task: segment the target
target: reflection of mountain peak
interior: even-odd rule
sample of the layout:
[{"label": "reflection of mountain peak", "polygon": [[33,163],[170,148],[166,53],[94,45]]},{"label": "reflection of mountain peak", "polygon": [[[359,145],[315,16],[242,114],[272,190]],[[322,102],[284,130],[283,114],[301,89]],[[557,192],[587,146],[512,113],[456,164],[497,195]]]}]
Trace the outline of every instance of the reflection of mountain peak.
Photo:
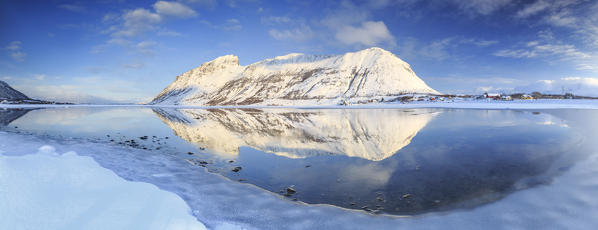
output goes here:
[{"label": "reflection of mountain peak", "polygon": [[18,109],[0,109],[0,127],[3,126],[7,126],[12,122],[26,114],[30,111],[35,109],[20,108]]},{"label": "reflection of mountain peak", "polygon": [[248,146],[263,151],[291,158],[302,158],[310,156],[330,154],[344,155],[378,161],[389,157],[410,143],[412,139],[437,113],[426,110],[409,111],[393,110],[323,110],[319,111],[301,110],[277,110],[235,109],[229,110],[219,109],[201,110],[187,109],[177,110],[173,109],[169,110],[155,108],[154,112],[179,136],[188,141],[199,145],[220,154],[232,156],[237,156],[240,146]]}]

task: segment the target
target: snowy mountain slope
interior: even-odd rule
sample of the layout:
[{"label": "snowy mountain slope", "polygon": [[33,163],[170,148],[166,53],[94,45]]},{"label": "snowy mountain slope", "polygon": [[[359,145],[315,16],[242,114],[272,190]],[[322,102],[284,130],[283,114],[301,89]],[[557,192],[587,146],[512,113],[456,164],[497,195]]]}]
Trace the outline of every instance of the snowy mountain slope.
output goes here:
[{"label": "snowy mountain slope", "polygon": [[417,76],[411,69],[409,65],[388,51],[378,48],[370,48],[361,51],[339,55],[316,55],[290,54],[265,60],[246,66],[239,65],[238,57],[231,55],[223,56],[204,64],[177,77],[175,81],[163,90],[150,104],[191,105],[247,105],[251,104],[264,105],[330,104],[335,104],[351,98],[377,98],[411,93],[438,94]]},{"label": "snowy mountain slope", "polygon": [[14,89],[5,82],[0,80],[0,100],[7,100],[11,101],[16,100],[28,100],[31,99],[24,94]]},{"label": "snowy mountain slope", "polygon": [[[181,110],[154,108],[154,112],[173,130],[176,135],[187,141],[226,157],[236,157],[240,147],[247,146],[266,152],[291,158],[303,158],[311,156],[334,154],[362,158],[374,161],[386,159],[410,143],[420,130],[426,126],[438,113],[430,110],[412,111],[386,110],[321,110],[317,111],[303,110],[287,110],[265,111],[254,109],[219,109],[203,110],[185,109]],[[379,122],[380,117],[393,117],[387,121]]]}]

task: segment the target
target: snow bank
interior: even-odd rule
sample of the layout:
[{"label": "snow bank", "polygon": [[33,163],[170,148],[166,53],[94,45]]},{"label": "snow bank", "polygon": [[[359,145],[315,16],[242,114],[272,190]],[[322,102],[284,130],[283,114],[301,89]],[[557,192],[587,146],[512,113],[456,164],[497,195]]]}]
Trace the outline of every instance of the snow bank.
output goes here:
[{"label": "snow bank", "polygon": [[191,208],[195,217],[211,229],[594,229],[598,222],[598,157],[595,153],[554,179],[554,183],[516,192],[497,202],[469,210],[459,210],[402,218],[379,215],[372,215],[359,211],[346,210],[326,205],[308,205],[290,201],[251,185],[234,182],[216,174],[206,173],[203,168],[191,165],[177,156],[124,148],[105,144],[78,142],[63,142],[0,132],[0,193],[0,222],[9,229],[30,228],[91,228],[101,222],[101,229],[136,228],[166,228],[170,222],[180,218],[180,223],[191,224],[180,201],[148,184],[125,182],[106,170],[101,168],[89,158],[78,156],[72,153],[55,156],[56,151],[49,147],[41,148],[38,153],[26,156],[7,156],[35,152],[38,147],[50,143],[59,151],[75,150],[82,155],[90,156],[103,167],[110,169],[119,176],[131,181],[149,182],[164,190],[172,192],[183,198]]},{"label": "snow bank", "polygon": [[173,194],[159,189],[155,186],[147,183],[125,181],[109,170],[101,167],[91,157],[81,156],[71,151],[60,155],[53,146],[46,145],[41,146],[36,153],[22,156],[14,155],[33,151],[29,149],[25,152],[15,152],[13,148],[6,147],[18,143],[22,151],[24,146],[32,147],[41,145],[42,143],[9,138],[2,134],[0,140],[0,222],[3,229],[172,229],[205,229],[205,227],[193,217],[187,204],[179,197]]}]

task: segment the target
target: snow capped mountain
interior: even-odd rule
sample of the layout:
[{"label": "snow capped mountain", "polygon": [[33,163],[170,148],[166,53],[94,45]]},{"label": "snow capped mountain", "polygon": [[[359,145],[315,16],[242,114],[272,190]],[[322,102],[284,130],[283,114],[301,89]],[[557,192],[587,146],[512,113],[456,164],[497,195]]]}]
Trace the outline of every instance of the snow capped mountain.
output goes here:
[{"label": "snow capped mountain", "polygon": [[14,89],[5,82],[4,81],[0,81],[0,101],[5,100],[9,101],[22,100],[28,100],[31,99],[24,94]]},{"label": "snow capped mountain", "polygon": [[[189,142],[194,143],[226,158],[237,157],[240,147],[247,146],[269,153],[290,158],[303,158],[312,156],[333,154],[338,155],[343,155],[377,161],[385,159],[393,155],[398,151],[408,145],[421,129],[425,127],[438,113],[430,110],[281,110],[233,109],[180,109],[182,110],[154,108],[153,110],[174,132],[178,136]],[[380,123],[380,117],[392,118]]]},{"label": "snow capped mountain", "polygon": [[339,55],[307,55],[295,53],[264,60],[247,66],[240,66],[238,57],[231,55],[223,56],[204,64],[177,77],[175,81],[163,90],[150,104],[191,105],[291,105],[334,104],[351,99],[379,99],[383,96],[392,96],[410,93],[435,94],[440,94],[427,85],[412,71],[409,65],[388,51],[378,48],[370,48],[361,51]]}]

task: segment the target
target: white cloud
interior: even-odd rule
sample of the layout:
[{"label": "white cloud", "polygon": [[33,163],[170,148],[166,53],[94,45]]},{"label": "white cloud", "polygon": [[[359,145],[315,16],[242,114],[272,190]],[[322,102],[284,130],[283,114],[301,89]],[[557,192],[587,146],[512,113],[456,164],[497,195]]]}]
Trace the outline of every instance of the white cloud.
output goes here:
[{"label": "white cloud", "polygon": [[62,4],[57,7],[74,12],[81,13],[86,11],[86,8],[80,5],[76,4]]},{"label": "white cloud", "polygon": [[237,30],[241,30],[242,28],[242,26],[239,20],[234,18],[230,18],[232,19],[228,19],[222,27],[225,30],[233,30],[233,31]]},{"label": "white cloud", "polygon": [[537,15],[539,15],[542,13],[547,12],[544,20],[550,24],[559,25],[559,26],[568,25],[575,20],[571,11],[570,7],[578,4],[584,2],[583,0],[538,0],[527,5],[516,13],[515,18],[523,19]]},{"label": "white cloud", "polygon": [[28,55],[24,52],[18,51],[11,53],[11,57],[15,60],[19,62],[22,62],[26,59],[24,58]]},{"label": "white cloud", "polygon": [[488,15],[497,11],[511,3],[511,0],[451,0],[452,3],[455,4],[462,10],[466,13],[473,16],[478,14],[481,15]]},{"label": "white cloud", "polygon": [[503,49],[498,51],[494,53],[495,56],[517,58],[527,58],[542,57],[558,55],[562,60],[579,59],[584,59],[592,57],[591,55],[582,51],[578,50],[575,46],[567,44],[547,44],[545,43],[541,44],[536,41],[532,41],[527,44],[530,48],[520,49]]},{"label": "white cloud", "polygon": [[430,9],[438,9],[443,11],[443,13],[449,12],[451,13],[455,11],[452,9],[447,9],[447,6],[456,7],[459,11],[459,12],[473,17],[480,15],[484,16],[489,15],[509,6],[516,1],[510,0],[438,0],[434,1],[416,0],[370,0],[361,5],[360,8],[366,8],[379,9],[391,6],[398,8],[398,13],[412,17],[425,17],[425,15],[419,14],[416,11],[423,8]]},{"label": "white cloud", "polygon": [[268,17],[262,17],[261,20],[262,24],[267,25],[273,25],[288,24],[295,20],[292,20],[291,18],[284,16],[270,16]]},{"label": "white cloud", "polygon": [[334,31],[342,27],[349,25],[355,25],[368,20],[370,13],[369,9],[365,8],[361,8],[348,1],[343,1],[338,8],[327,15],[320,23],[325,26]]},{"label": "white cloud", "polygon": [[154,53],[153,49],[157,44],[156,42],[152,41],[143,41],[136,44],[135,47],[137,50],[139,52],[146,55],[153,55]]},{"label": "white cloud", "polygon": [[429,45],[424,45],[418,50],[418,54],[425,57],[432,58],[438,60],[443,60],[448,58],[451,56],[448,51],[447,48],[448,48],[454,44],[456,44],[452,41],[456,39],[454,38],[446,38],[444,39],[431,42]]},{"label": "white cloud", "polygon": [[139,69],[145,66],[144,65],[143,63],[130,63],[128,64],[124,64],[120,65],[124,68],[133,69]]},{"label": "white cloud", "polygon": [[501,49],[503,50],[496,51],[493,55],[501,57],[521,58],[531,58],[536,56],[536,53],[532,51],[534,50],[514,49]]},{"label": "white cloud", "polygon": [[205,20],[202,20],[199,22],[211,28],[215,29],[231,31],[241,30],[242,28],[242,26],[239,20],[234,18],[232,18],[227,20],[223,23],[218,25],[216,24],[214,24],[209,21]]},{"label": "white cloud", "polygon": [[185,0],[183,1],[192,4],[198,4],[206,6],[216,6],[217,4],[217,0]]},{"label": "white cloud", "polygon": [[577,69],[580,70],[588,70],[594,72],[598,72],[598,60],[595,60],[594,62],[590,64],[591,63],[583,63],[577,64]]},{"label": "white cloud", "polygon": [[38,74],[34,76],[35,79],[41,81],[45,80],[46,76],[47,75],[42,74]]},{"label": "white cloud", "polygon": [[553,62],[555,61],[572,63],[579,70],[591,70],[593,71],[598,70],[598,59],[595,52],[586,49],[582,50],[571,44],[567,44],[562,41],[555,39],[553,35],[550,31],[540,31],[538,34],[538,40],[534,40],[521,44],[515,46],[511,48],[503,49],[497,51],[492,54],[495,56],[513,58],[547,58],[546,61]]},{"label": "white cloud", "polygon": [[118,38],[113,38],[107,41],[108,44],[115,44],[123,46],[129,45],[131,42],[129,40]]},{"label": "white cloud", "polygon": [[303,18],[292,18],[285,16],[270,16],[268,17],[262,17],[260,22],[264,25],[273,27],[268,32],[271,37],[277,40],[285,41],[289,41],[302,42],[309,40],[315,37],[316,33],[314,32],[314,28],[307,23],[305,21]]},{"label": "white cloud", "polygon": [[112,35],[118,37],[122,36],[127,37],[131,37],[136,36],[142,33],[147,31],[154,30],[156,25],[162,22],[162,17],[158,14],[142,8],[137,9],[128,11],[122,16],[123,22],[121,28]]},{"label": "white cloud", "polygon": [[157,31],[157,35],[161,36],[165,36],[178,37],[183,36],[183,34],[178,32],[165,29],[164,29]]},{"label": "white cloud", "polygon": [[112,13],[106,13],[102,18],[102,22],[107,23],[113,23],[120,19],[120,14]]},{"label": "white cloud", "polygon": [[576,26],[578,22],[576,17],[572,15],[570,11],[566,9],[563,9],[558,12],[553,13],[548,16],[547,16],[545,20],[550,24],[555,26],[568,27],[572,27]]},{"label": "white cloud", "polygon": [[17,51],[21,49],[21,46],[22,42],[18,41],[14,41],[10,43],[8,43],[10,44],[6,46],[5,49],[12,51]]},{"label": "white cloud", "polygon": [[350,1],[341,1],[336,8],[325,11],[328,12],[324,17],[307,21],[302,18],[294,18],[286,16],[267,16],[260,18],[263,25],[270,26],[269,35],[274,39],[301,42],[313,39],[336,46],[379,46],[384,45],[395,46],[395,39],[383,21],[370,20],[370,15],[374,8],[391,3],[383,1],[378,3],[360,3],[357,5]]},{"label": "white cloud", "polygon": [[22,49],[22,42],[20,41],[14,41],[10,43],[4,48],[4,49],[9,51],[9,55],[16,61],[19,62],[23,62],[25,59],[27,55],[27,53],[23,52]]},{"label": "white cloud", "polygon": [[153,6],[156,12],[161,15],[168,16],[183,18],[195,17],[197,14],[194,10],[178,2],[158,1]]},{"label": "white cloud", "polygon": [[152,47],[156,45],[157,43],[153,41],[141,41],[143,42],[139,42],[136,46],[138,47],[136,48],[143,49],[147,49]]},{"label": "white cloud", "polygon": [[129,50],[134,51],[140,54],[151,56],[155,53],[154,48],[158,43],[154,41],[141,41],[136,43],[130,40],[121,38],[112,38],[105,43],[97,46],[93,47],[91,51],[93,53],[98,53],[102,52],[109,47],[114,45],[121,46]]},{"label": "white cloud", "polygon": [[476,45],[482,47],[489,46],[500,43],[496,40],[475,40],[471,42]]},{"label": "white cloud", "polygon": [[[582,0],[538,0],[527,5],[514,16],[518,19],[526,19],[537,15],[540,19],[540,23],[554,27],[558,27],[560,30],[565,29],[570,36],[565,39],[579,42],[572,48],[581,52],[576,52],[568,47],[546,47],[557,51],[553,53],[562,53],[569,57],[576,56],[580,57],[597,56],[598,42],[598,13],[598,2],[593,2]],[[598,63],[594,57],[593,63],[589,62],[575,63],[580,69],[598,69]],[[554,40],[553,36],[550,32],[544,40]]]},{"label": "white cloud", "polygon": [[291,29],[282,30],[274,29],[269,30],[269,35],[273,38],[279,40],[285,40],[304,41],[310,39],[314,36],[314,33],[310,27],[306,25],[301,25],[301,26]]},{"label": "white cloud", "polygon": [[520,10],[516,13],[516,17],[519,18],[526,18],[537,14],[549,8],[552,5],[548,2],[543,0],[538,1],[528,5],[524,8]]},{"label": "white cloud", "polygon": [[197,16],[196,12],[190,8],[178,2],[157,1],[153,6],[154,11],[143,8],[138,8],[126,11],[121,15],[119,15],[112,13],[105,14],[102,20],[103,22],[113,24],[107,30],[113,38],[116,37],[126,37],[131,38],[149,31],[163,31],[169,31],[158,26],[163,23],[167,17],[176,18],[185,18]]},{"label": "white cloud", "polygon": [[463,46],[472,47],[471,45],[481,48],[488,47],[500,43],[496,40],[489,40],[474,38],[467,38],[460,36],[454,36],[441,39],[425,42],[424,42],[411,38],[406,39],[400,46],[402,53],[406,58],[411,57],[422,57],[429,58],[441,61],[450,58],[455,59],[463,58],[463,55],[459,55],[460,48]]},{"label": "white cloud", "polygon": [[394,43],[394,38],[386,26],[383,21],[365,21],[358,26],[354,26],[348,25],[341,28],[336,32],[335,37],[337,40],[345,44],[351,45],[360,44],[358,45],[372,46],[383,43]]},{"label": "white cloud", "polygon": [[[143,41],[141,42],[135,41],[137,37],[149,32],[153,32],[157,35],[162,36],[181,36],[183,34],[164,28],[163,24],[169,19],[194,17],[198,15],[194,10],[180,2],[168,1],[158,1],[152,5],[154,9],[138,8],[124,11],[122,14],[108,13],[103,16],[102,21],[110,26],[103,33],[110,34],[110,38],[103,44],[92,47],[91,53],[98,53],[102,52],[109,47],[115,45],[131,48],[144,54],[154,54],[150,47],[139,47],[144,45]],[[240,27],[240,25],[232,25],[230,29],[235,29]]]}]

